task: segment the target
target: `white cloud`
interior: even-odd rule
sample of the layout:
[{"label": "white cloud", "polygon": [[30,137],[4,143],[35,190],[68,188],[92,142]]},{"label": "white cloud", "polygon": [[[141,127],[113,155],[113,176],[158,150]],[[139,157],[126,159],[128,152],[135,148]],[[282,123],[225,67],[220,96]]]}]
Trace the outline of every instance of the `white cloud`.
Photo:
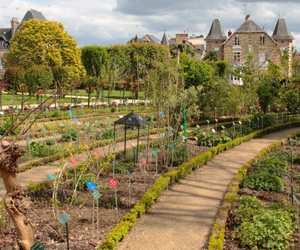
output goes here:
[{"label": "white cloud", "polygon": [[257,0],[210,0],[209,3],[205,0],[150,0],[146,1],[142,0],[74,0],[70,1],[62,0],[0,0],[0,27],[10,27],[10,22],[12,17],[16,17],[21,21],[27,10],[32,8],[42,12],[48,20],[55,20],[63,23],[68,33],[74,37],[78,42],[79,46],[95,44],[102,45],[108,45],[118,43],[124,44],[138,33],[139,37],[149,33],[155,35],[158,39],[162,38],[164,28],[171,37],[174,37],[176,33],[180,33],[187,29],[190,34],[202,35],[206,36],[214,17],[219,15],[226,34],[229,29],[233,31],[243,23],[245,15],[245,3],[247,3],[246,8],[246,12],[251,14],[251,19],[261,27],[266,25],[267,31],[271,36],[279,14],[285,15],[289,27],[295,39],[294,44],[300,51],[300,29],[298,23],[298,18],[300,14],[300,4],[299,0],[291,0],[287,1],[281,0],[265,0],[261,1]]}]

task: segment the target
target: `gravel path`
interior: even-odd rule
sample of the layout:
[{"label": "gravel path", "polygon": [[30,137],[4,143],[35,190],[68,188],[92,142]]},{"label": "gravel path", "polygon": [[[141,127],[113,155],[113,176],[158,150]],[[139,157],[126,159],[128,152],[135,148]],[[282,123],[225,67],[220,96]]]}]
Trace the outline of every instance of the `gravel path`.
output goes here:
[{"label": "gravel path", "polygon": [[244,143],[218,155],[206,165],[190,174],[178,184],[172,186],[159,197],[156,203],[152,205],[145,215],[138,219],[134,227],[123,241],[119,243],[116,249],[121,250],[127,249],[134,250],[186,250],[207,249],[210,233],[214,223],[224,196],[231,181],[241,167],[243,165],[255,156],[260,150],[292,133],[299,131],[299,128],[293,128],[270,134],[261,138],[254,139]]}]

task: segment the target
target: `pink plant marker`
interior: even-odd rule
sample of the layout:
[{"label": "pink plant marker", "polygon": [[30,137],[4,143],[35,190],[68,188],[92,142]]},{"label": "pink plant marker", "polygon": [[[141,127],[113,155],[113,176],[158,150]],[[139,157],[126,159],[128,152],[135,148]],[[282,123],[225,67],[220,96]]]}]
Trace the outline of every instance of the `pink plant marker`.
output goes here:
[{"label": "pink plant marker", "polygon": [[8,141],[4,141],[2,142],[3,146],[8,146],[10,143]]},{"label": "pink plant marker", "polygon": [[241,120],[240,122],[239,120],[239,124],[242,124]]},{"label": "pink plant marker", "polygon": [[115,187],[117,184],[117,182],[113,179],[112,178],[109,182],[109,184],[113,187]]},{"label": "pink plant marker", "polygon": [[70,161],[72,164],[76,164],[78,162],[73,158],[71,158]]},{"label": "pink plant marker", "polygon": [[206,133],[205,132],[201,133],[205,136],[206,136]]},{"label": "pink plant marker", "polygon": [[144,113],[144,117],[145,116],[148,114]]},{"label": "pink plant marker", "polygon": [[155,136],[151,135],[148,137],[152,140],[155,138],[153,137]]},{"label": "pink plant marker", "polygon": [[98,157],[100,154],[96,151],[94,151],[94,156]]},{"label": "pink plant marker", "polygon": [[198,141],[198,138],[196,137],[193,138],[197,141]]},{"label": "pink plant marker", "polygon": [[218,122],[218,119],[215,119],[216,122]]},{"label": "pink plant marker", "polygon": [[77,122],[77,125],[80,126],[81,124],[81,122]]},{"label": "pink plant marker", "polygon": [[147,164],[146,163],[146,159],[145,158],[141,158],[143,159],[141,160],[143,165]]}]

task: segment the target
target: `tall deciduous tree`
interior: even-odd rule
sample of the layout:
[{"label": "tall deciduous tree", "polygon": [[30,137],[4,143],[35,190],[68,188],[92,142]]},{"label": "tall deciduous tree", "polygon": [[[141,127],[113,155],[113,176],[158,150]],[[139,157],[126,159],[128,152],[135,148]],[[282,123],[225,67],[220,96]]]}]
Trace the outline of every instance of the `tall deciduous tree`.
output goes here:
[{"label": "tall deciduous tree", "polygon": [[53,79],[53,77],[52,72],[50,67],[42,65],[38,66],[34,66],[27,70],[24,76],[25,82],[28,88],[28,90],[29,94],[33,94],[37,89],[37,87],[45,91],[49,88],[52,83]]},{"label": "tall deciduous tree", "polygon": [[81,52],[80,48],[77,48],[77,42],[65,30],[63,24],[53,21],[45,21],[34,19],[32,19],[23,23],[20,29],[16,32],[15,36],[11,39],[11,46],[9,47],[9,51],[6,56],[6,64],[10,66],[15,66],[24,67],[26,70],[36,65],[45,65],[50,67],[61,66],[67,69],[69,81],[79,79],[85,75],[85,71],[80,59]]},{"label": "tall deciduous tree", "polygon": [[5,82],[8,84],[7,89],[11,91],[15,92],[19,91],[20,84],[23,83],[24,77],[23,79],[24,74],[24,70],[22,68],[16,67],[10,67],[5,71],[4,78]]}]

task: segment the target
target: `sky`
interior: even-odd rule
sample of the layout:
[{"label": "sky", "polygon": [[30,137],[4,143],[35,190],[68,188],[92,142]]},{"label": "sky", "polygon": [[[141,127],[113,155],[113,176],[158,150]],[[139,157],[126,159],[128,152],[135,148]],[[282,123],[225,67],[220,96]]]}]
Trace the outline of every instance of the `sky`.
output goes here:
[{"label": "sky", "polygon": [[182,33],[185,31],[190,35],[194,34],[197,36],[202,35],[206,38],[212,22],[215,17],[219,17],[223,26],[226,35],[229,29],[234,32],[244,21],[246,14],[250,14],[252,20],[261,28],[265,27],[269,35],[272,35],[274,29],[279,16],[285,16],[289,28],[292,34],[295,39],[293,45],[300,52],[300,27],[299,23],[300,9],[300,0],[199,0],[0,0],[0,28],[9,28],[12,17],[16,17],[21,21],[27,11],[31,8],[42,12],[47,20],[54,20],[62,23],[67,31],[77,42],[80,47],[87,45],[92,45],[107,46],[115,44],[125,44],[138,33],[139,38],[147,34],[151,34],[161,40],[165,29],[167,35],[174,38],[176,33]]}]

